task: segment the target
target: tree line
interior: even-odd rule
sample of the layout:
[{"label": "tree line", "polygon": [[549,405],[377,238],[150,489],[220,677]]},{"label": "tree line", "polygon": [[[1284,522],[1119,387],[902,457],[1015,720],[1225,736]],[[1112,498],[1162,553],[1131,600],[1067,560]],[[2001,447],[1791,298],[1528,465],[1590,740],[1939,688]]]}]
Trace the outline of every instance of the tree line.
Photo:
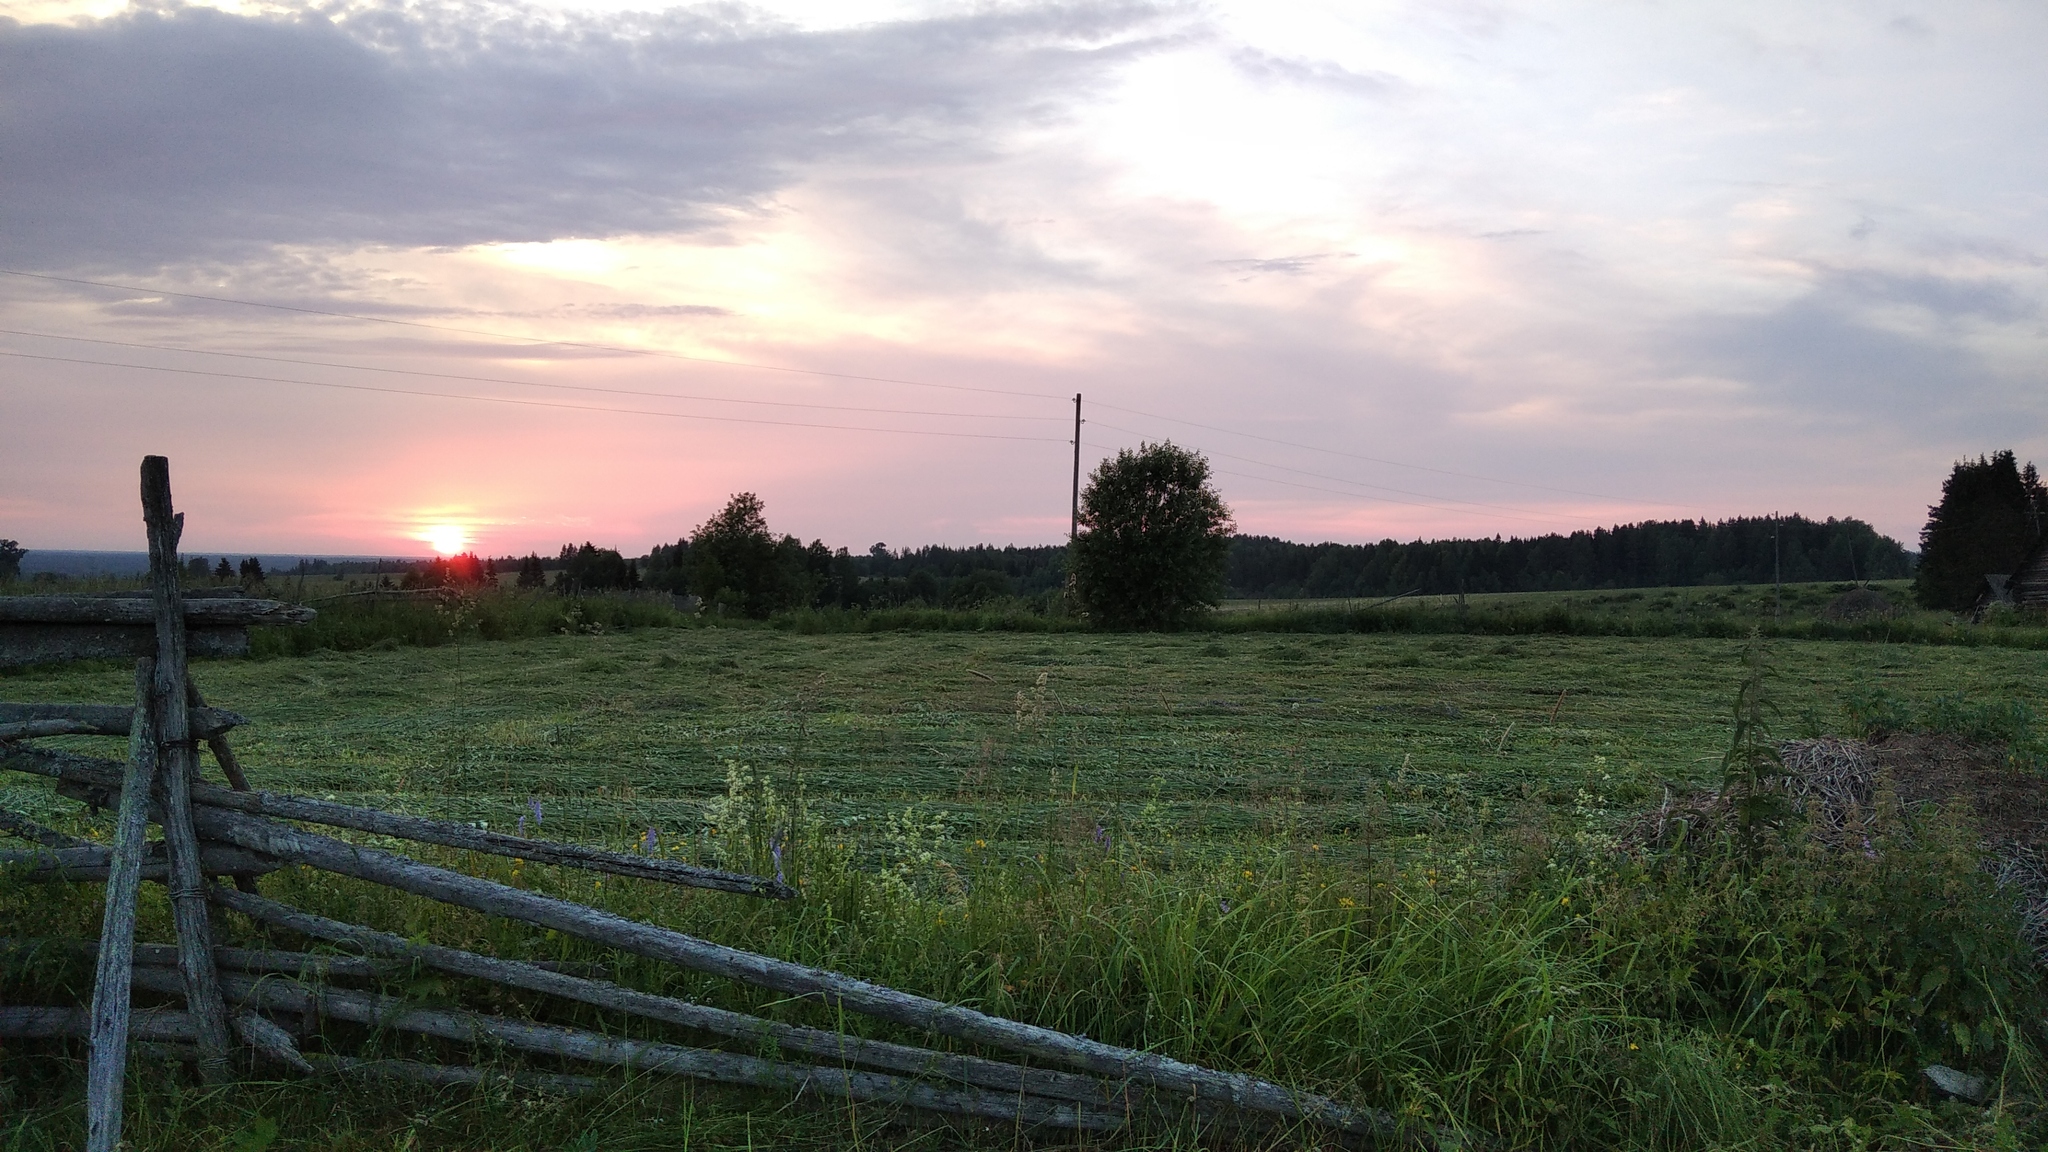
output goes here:
[{"label": "tree line", "polygon": [[1384,597],[1397,595],[1586,590],[1606,588],[1770,583],[1781,575],[1786,582],[1898,579],[1911,575],[1913,558],[1901,545],[1857,519],[1814,520],[1796,516],[1746,517],[1713,522],[1689,520],[1655,521],[1537,537],[1307,545],[1261,536],[1235,538],[1229,556],[1227,580],[1233,596],[1249,598]]}]

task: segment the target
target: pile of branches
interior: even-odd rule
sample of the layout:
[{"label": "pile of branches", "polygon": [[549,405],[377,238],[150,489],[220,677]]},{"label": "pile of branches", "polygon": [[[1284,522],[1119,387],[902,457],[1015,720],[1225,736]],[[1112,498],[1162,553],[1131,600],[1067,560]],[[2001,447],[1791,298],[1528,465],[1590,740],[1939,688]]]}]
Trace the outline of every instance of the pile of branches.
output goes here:
[{"label": "pile of branches", "polygon": [[[1777,770],[1759,775],[1756,795],[1775,804],[1782,813],[1805,820],[1810,832],[1832,847],[1869,848],[1869,834],[1877,815],[1880,770],[1871,747],[1859,740],[1825,737],[1782,742],[1777,748]],[[1662,805],[1625,826],[1619,842],[1626,851],[1640,851],[1669,847],[1683,840],[1713,839],[1735,827],[1741,803],[1752,798],[1730,788],[1681,794],[1668,786]]]}]

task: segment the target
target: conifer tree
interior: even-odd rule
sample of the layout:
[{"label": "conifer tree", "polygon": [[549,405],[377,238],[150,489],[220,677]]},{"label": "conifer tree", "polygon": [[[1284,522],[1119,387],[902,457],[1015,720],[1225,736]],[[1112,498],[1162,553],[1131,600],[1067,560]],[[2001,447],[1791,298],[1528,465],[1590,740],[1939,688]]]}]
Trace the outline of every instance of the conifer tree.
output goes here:
[{"label": "conifer tree", "polygon": [[1924,607],[1960,611],[1972,606],[1987,574],[2011,574],[2038,541],[2048,517],[2048,495],[2033,464],[2021,467],[2010,449],[1983,458],[1959,461],[1943,485],[1941,502],[1930,508],[1930,518],[1921,533],[1921,558],[1915,582],[1915,596]]}]

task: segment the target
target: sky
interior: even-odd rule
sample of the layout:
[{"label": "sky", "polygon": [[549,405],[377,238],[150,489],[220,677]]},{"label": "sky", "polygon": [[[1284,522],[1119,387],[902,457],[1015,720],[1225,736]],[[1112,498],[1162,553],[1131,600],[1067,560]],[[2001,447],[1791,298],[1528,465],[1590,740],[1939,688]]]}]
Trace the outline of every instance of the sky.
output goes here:
[{"label": "sky", "polygon": [[1059,542],[1068,531],[1075,393],[1084,472],[1119,450],[1166,439],[1207,453],[1240,530],[1311,541],[1529,535],[1640,520],[1790,513],[1858,517],[1911,545],[1954,460],[2007,447],[2048,464],[2048,7],[2035,2],[1509,3],[934,4],[865,0],[675,6],[344,0],[311,4],[0,0],[0,534],[32,548],[139,549],[138,460],[167,454],[190,550],[412,555],[457,545],[504,556],[589,540],[635,553],[685,535],[741,490],[762,496],[772,528],[838,546]]}]

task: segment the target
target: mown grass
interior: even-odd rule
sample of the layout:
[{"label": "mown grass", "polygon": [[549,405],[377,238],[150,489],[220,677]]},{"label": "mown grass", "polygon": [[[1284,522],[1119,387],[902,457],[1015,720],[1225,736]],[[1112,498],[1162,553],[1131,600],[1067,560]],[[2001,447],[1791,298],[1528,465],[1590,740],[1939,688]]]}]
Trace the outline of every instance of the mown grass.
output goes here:
[{"label": "mown grass", "polygon": [[[1935,812],[1878,858],[1821,854],[1791,835],[1762,868],[1711,849],[1635,863],[1611,854],[1613,829],[1676,785],[1715,779],[1739,647],[1723,640],[1382,635],[826,634],[693,627],[201,665],[208,696],[253,717],[238,742],[259,783],[512,827],[539,801],[544,835],[634,845],[654,829],[661,852],[768,871],[766,831],[800,831],[784,862],[806,899],[775,906],[534,868],[518,878],[694,932],[1057,1026],[1323,1089],[1430,1123],[1458,1123],[1528,1147],[1992,1146],[2025,1123],[2038,993],[1970,851],[1969,832]],[[230,1147],[275,1120],[281,1148],[472,1148],[1012,1145],[1019,1134],[665,1083],[630,1081],[598,1100],[283,1084],[210,1096],[161,1068],[139,1080],[137,1147]],[[1788,729],[1981,721],[2038,707],[2048,656],[2015,650],[1784,642],[1777,650]],[[270,894],[345,917],[513,956],[598,956],[559,938],[296,871],[264,881]],[[53,1148],[74,1136],[76,1060],[46,1048],[6,1058],[10,1147]],[[628,982],[797,1019],[817,1011],[627,958],[603,957]],[[7,887],[4,918],[50,933],[92,934],[93,892]],[[1992,1113],[1932,1102],[1914,1069],[1934,1058],[2009,1078],[2012,1097]],[[125,673],[108,665],[0,677],[0,696],[119,701]],[[87,828],[35,780],[0,781],[0,803]],[[1208,1146],[1222,1135],[1169,1127],[1118,1144]],[[512,997],[501,1008],[590,1024],[590,1014]],[[422,979],[400,991],[438,999],[458,985]],[[461,866],[512,879],[510,862],[471,859]],[[160,901],[148,925],[168,939]]]}]

